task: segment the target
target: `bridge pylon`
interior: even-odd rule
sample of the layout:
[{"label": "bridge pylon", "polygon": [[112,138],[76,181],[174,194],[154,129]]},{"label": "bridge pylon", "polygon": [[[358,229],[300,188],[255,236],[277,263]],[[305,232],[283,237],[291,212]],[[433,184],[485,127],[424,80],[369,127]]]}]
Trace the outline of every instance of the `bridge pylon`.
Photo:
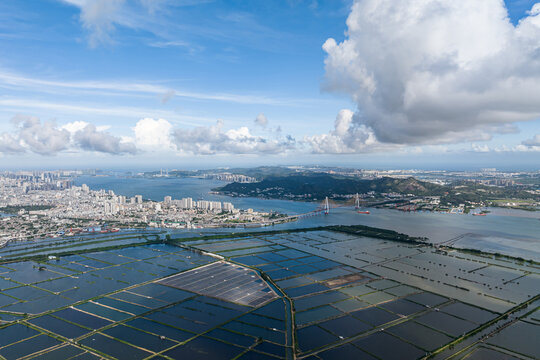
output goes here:
[{"label": "bridge pylon", "polygon": [[329,214],[329,208],[330,210],[329,203],[328,196],[327,198],[326,196],[323,206],[324,214],[327,215]]}]

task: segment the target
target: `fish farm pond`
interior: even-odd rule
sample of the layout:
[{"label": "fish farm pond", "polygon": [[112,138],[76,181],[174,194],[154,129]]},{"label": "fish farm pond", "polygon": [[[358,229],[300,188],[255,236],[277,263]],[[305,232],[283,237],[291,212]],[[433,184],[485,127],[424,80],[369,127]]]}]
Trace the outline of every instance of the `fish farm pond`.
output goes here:
[{"label": "fish farm pond", "polygon": [[187,238],[174,232],[150,231],[126,231],[121,233],[12,243],[0,250],[0,359],[303,359],[316,360],[339,359],[540,359],[540,264],[522,259],[399,239],[380,238],[327,228],[314,228]]}]

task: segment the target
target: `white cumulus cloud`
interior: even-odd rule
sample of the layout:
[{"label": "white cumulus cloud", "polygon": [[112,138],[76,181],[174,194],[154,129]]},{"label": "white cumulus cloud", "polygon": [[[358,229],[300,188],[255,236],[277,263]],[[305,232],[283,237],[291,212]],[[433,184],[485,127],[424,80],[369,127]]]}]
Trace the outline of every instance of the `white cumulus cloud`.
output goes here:
[{"label": "white cumulus cloud", "polygon": [[353,122],[354,115],[353,111],[346,109],[342,109],[337,115],[334,126],[334,130],[326,134],[311,136],[307,136],[303,139],[311,148],[314,153],[348,154],[353,153],[369,152],[389,147],[380,144],[376,139],[373,131],[364,125]]},{"label": "white cumulus cloud", "polygon": [[[436,144],[489,139],[494,132],[505,132],[509,124],[519,121],[535,119],[540,116],[540,3],[535,4],[530,13],[515,26],[510,23],[503,0],[355,0],[347,22],[347,38],[340,43],[329,38],[322,47],[328,55],[325,61],[326,72],[325,89],[350,95],[357,105],[356,113],[347,129],[350,137],[357,138],[359,130],[367,134],[371,132],[381,143],[404,144]],[[337,150],[343,148],[341,130],[336,127],[334,132],[311,140],[317,150]],[[355,146],[347,145],[345,150],[355,150]],[[366,134],[357,141],[365,141]]]},{"label": "white cumulus cloud", "polygon": [[136,153],[136,145],[129,139],[125,139],[105,132],[110,126],[98,126],[82,121],[76,121],[59,126],[53,121],[42,122],[38,117],[23,115],[17,115],[12,120],[15,129],[10,133],[6,132],[0,134],[0,153],[7,154],[30,152],[42,155],[53,155],[65,151],[92,151],[113,154],[113,155],[132,154]]},{"label": "white cumulus cloud", "polygon": [[491,150],[488,145],[483,144],[485,145],[479,145],[474,143],[470,145],[472,146],[471,147],[473,152],[487,153],[491,151]]},{"label": "white cumulus cloud", "polygon": [[26,150],[21,144],[19,140],[13,136],[7,133],[4,133],[0,134],[0,153],[6,153],[10,154],[19,153],[25,152]]},{"label": "white cumulus cloud", "polygon": [[135,141],[138,147],[149,149],[157,150],[161,149],[166,150],[171,148],[171,135],[172,125],[167,120],[161,119],[144,118],[144,119],[139,120],[134,128],[135,137]]},{"label": "white cumulus cloud", "polygon": [[132,154],[136,153],[136,146],[131,142],[125,142],[120,138],[103,131],[99,131],[94,124],[89,124],[81,130],[77,131],[73,136],[74,141],[80,149],[88,151],[93,151],[117,155],[120,154]]},{"label": "white cumulus cloud", "polygon": [[275,154],[282,153],[295,148],[296,144],[295,139],[289,136],[271,139],[259,136],[254,136],[247,127],[242,127],[225,131],[223,129],[223,120],[218,120],[216,125],[207,127],[198,127],[191,129],[176,129],[173,133],[173,141],[178,151],[190,153],[207,155],[219,153],[230,154]]},{"label": "white cumulus cloud", "polygon": [[52,155],[64,150],[68,147],[70,140],[70,135],[68,131],[63,129],[59,129],[55,123],[51,121],[42,123],[39,118],[31,116],[17,115],[11,120],[17,126],[17,136],[11,140],[19,139],[17,141],[21,147],[31,150],[32,152],[44,155]]},{"label": "white cumulus cloud", "polygon": [[90,123],[83,121],[75,121],[63,125],[59,128],[62,129],[67,130],[70,134],[74,134],[78,131],[82,130]]}]

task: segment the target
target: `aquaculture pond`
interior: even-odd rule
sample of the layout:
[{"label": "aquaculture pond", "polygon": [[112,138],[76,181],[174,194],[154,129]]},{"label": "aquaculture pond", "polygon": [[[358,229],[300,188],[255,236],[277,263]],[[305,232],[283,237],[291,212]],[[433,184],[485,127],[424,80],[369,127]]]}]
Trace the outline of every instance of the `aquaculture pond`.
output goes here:
[{"label": "aquaculture pond", "polygon": [[11,241],[4,247],[0,249],[0,259],[9,260],[9,259],[40,255],[52,255],[62,252],[71,252],[126,245],[135,244],[144,244],[150,240],[159,240],[165,236],[164,232],[156,230],[123,230],[117,233],[101,234],[102,233],[81,234],[72,236],[53,238],[23,241]]},{"label": "aquaculture pond", "polygon": [[[239,238],[195,239],[166,243],[147,243],[159,239],[164,234],[103,236],[73,241],[48,239],[42,243],[16,244],[4,252],[4,262],[0,262],[0,358],[11,359],[253,359],[416,359],[441,350],[448,344],[492,321],[496,325],[505,321],[504,313],[538,296],[539,266],[508,258],[502,259],[484,254],[473,254],[460,251],[318,230],[305,232],[257,234]],[[508,357],[531,359],[539,356],[535,340],[540,337],[540,319],[535,311],[523,311],[512,325],[494,333],[484,345],[471,347],[465,354],[473,359]],[[55,254],[55,257],[27,257],[31,254]],[[62,255],[66,247],[70,254]],[[110,244],[122,245],[111,249]]]}]

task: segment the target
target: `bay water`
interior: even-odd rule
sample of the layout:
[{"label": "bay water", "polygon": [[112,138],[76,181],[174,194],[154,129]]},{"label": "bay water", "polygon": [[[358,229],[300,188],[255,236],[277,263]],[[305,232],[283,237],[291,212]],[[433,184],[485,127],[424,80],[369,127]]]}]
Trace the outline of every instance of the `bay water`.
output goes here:
[{"label": "bay water", "polygon": [[[453,245],[457,247],[469,248],[521,257],[540,261],[540,212],[529,212],[517,210],[493,208],[487,216],[480,216],[427,212],[403,212],[391,209],[369,209],[370,214],[360,214],[351,207],[330,209],[330,214],[326,215],[322,214],[303,217],[297,221],[259,229],[258,230],[272,230],[334,225],[363,225],[393,230],[413,236],[427,237],[433,243],[445,242],[460,237]],[[236,208],[244,209],[251,208],[258,211],[275,211],[291,215],[307,213],[317,209],[320,204],[316,203],[254,198],[235,198],[211,193],[212,189],[223,186],[226,182],[196,178],[144,178],[132,177],[126,178],[114,176],[93,177],[88,176],[75,178],[75,185],[87,184],[93,190],[112,190],[117,194],[130,197],[139,194],[145,198],[157,201],[163,201],[164,196],[172,196],[174,200],[190,196],[195,200],[227,201],[233,203]],[[253,229],[197,229],[196,231],[185,230],[186,234],[226,232],[253,231]]]}]

